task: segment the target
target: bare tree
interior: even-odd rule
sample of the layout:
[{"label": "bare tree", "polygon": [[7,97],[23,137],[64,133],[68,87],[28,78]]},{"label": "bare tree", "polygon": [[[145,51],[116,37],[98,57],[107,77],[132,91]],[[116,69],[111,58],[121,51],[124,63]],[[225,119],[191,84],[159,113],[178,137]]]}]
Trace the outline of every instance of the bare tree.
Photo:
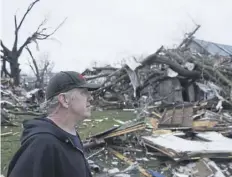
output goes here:
[{"label": "bare tree", "polygon": [[[47,19],[43,20],[41,24],[40,24],[35,32],[33,32],[31,36],[27,37],[27,38],[20,47],[18,47],[18,43],[19,31],[23,23],[30,12],[35,5],[40,0],[36,0],[30,4],[27,9],[19,23],[18,22],[16,15],[14,15],[15,32],[14,33],[15,36],[13,45],[12,49],[10,49],[4,45],[2,39],[0,44],[2,48],[1,50],[2,66],[1,76],[5,75],[10,77],[13,78],[15,86],[20,84],[20,73],[21,71],[19,62],[19,58],[23,51],[25,47],[29,45],[30,43],[35,42],[37,46],[38,45],[38,41],[47,39],[55,33],[61,26],[65,21],[66,19],[59,25],[56,29],[49,33],[47,32],[47,28],[45,27],[44,26],[47,21]],[[10,72],[8,71],[6,67],[6,63],[9,63],[10,67]]]},{"label": "bare tree", "polygon": [[33,55],[29,47],[26,47],[27,50],[30,56],[31,60],[31,62],[29,59],[29,65],[33,72],[36,78],[36,87],[39,88],[43,88],[44,86],[44,82],[45,78],[52,70],[54,66],[54,62],[50,60],[49,59],[49,55],[48,53],[44,53],[36,60]]}]

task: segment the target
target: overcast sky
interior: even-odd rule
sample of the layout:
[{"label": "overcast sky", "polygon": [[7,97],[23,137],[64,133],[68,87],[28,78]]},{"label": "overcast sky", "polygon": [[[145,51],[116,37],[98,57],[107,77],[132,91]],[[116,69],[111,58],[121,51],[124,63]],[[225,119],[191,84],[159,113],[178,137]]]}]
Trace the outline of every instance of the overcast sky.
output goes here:
[{"label": "overcast sky", "polygon": [[[19,45],[34,31],[45,17],[48,17],[47,27],[54,28],[66,17],[68,17],[66,23],[53,35],[54,40],[39,41],[39,52],[33,42],[30,46],[37,58],[42,52],[50,52],[50,59],[55,62],[55,71],[64,70],[73,70],[82,71],[96,61],[101,64],[113,63],[124,58],[143,55],[145,56],[154,52],[162,45],[171,47],[180,43],[185,33],[192,31],[196,23],[202,26],[196,35],[197,38],[225,44],[232,45],[232,9],[231,0],[81,0],[41,0],[33,9],[25,21],[20,31],[19,38]],[[18,22],[32,0],[1,0],[1,16],[2,20],[1,29],[2,37],[4,44],[11,48],[14,38],[14,14],[17,14]],[[28,54],[25,50],[20,58],[21,67],[24,72],[31,71],[27,64]]]}]

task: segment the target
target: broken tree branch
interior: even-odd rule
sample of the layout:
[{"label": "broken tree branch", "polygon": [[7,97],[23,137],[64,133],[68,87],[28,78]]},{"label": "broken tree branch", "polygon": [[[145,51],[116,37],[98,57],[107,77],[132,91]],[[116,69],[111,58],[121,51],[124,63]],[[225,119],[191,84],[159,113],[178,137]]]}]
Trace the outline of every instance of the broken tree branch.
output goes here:
[{"label": "broken tree branch", "polygon": [[50,37],[51,36],[63,25],[67,18],[65,18],[58,26],[56,29],[51,32],[52,33],[47,34],[43,33],[47,30],[47,28],[43,28],[41,27],[45,24],[46,20],[46,19],[43,21],[42,22],[37,29],[36,32],[35,32],[30,36],[29,36],[20,48],[19,47],[18,53],[21,54],[22,50],[29,44],[32,42],[35,42],[36,44],[37,40],[44,40]]},{"label": "broken tree branch", "polygon": [[184,44],[186,45],[188,43],[189,39],[193,38],[192,37],[197,31],[200,27],[200,25],[197,25],[196,27],[191,33],[187,34],[187,36],[181,43],[178,47],[179,50]]},{"label": "broken tree branch", "polygon": [[39,71],[36,60],[35,59],[33,55],[32,54],[31,49],[30,51],[29,47],[26,47],[26,49],[28,52],[31,58],[33,65],[33,66],[30,64],[29,64],[32,70],[37,78],[38,80],[39,75]]},{"label": "broken tree branch", "polygon": [[23,22],[28,14],[36,3],[40,1],[38,0],[36,0],[30,4],[28,8],[20,22],[18,26],[17,25],[17,30],[19,30],[22,25]]},{"label": "broken tree branch", "polygon": [[195,78],[199,78],[200,76],[200,72],[196,71],[190,71],[185,69],[180,65],[178,63],[174,63],[174,62],[168,59],[168,57],[164,56],[158,56],[155,54],[153,54],[149,56],[143,61],[143,65],[151,65],[153,63],[164,64],[168,65],[171,69],[183,76],[186,77]]},{"label": "broken tree branch", "polygon": [[15,26],[15,38],[13,46],[12,51],[17,51],[18,39],[18,34],[19,30],[21,27],[26,17],[32,9],[37,2],[39,2],[39,0],[36,0],[30,4],[27,10],[23,16],[18,26],[17,23],[17,19],[16,15],[14,16]]},{"label": "broken tree branch", "polygon": [[232,88],[232,82],[227,78],[219,71],[214,69],[213,67],[206,65],[201,62],[195,61],[197,60],[192,59],[191,62],[195,63],[197,65],[202,68],[204,68],[210,71],[215,73],[223,82],[227,84]]}]

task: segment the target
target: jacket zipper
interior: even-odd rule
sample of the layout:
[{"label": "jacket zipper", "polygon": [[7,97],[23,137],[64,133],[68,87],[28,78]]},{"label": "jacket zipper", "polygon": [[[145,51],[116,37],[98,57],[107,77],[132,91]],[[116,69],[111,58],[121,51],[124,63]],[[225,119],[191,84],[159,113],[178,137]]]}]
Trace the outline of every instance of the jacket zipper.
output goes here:
[{"label": "jacket zipper", "polygon": [[82,155],[83,155],[86,167],[88,170],[89,176],[92,177],[91,171],[90,171],[87,159],[86,158],[83,151],[74,145],[74,144],[70,138],[67,139],[71,142],[72,146],[82,153]]},{"label": "jacket zipper", "polygon": [[74,145],[74,144],[70,138],[68,138],[68,139],[71,143],[73,147],[80,151],[82,154],[83,156],[84,154],[84,152],[80,149]]}]

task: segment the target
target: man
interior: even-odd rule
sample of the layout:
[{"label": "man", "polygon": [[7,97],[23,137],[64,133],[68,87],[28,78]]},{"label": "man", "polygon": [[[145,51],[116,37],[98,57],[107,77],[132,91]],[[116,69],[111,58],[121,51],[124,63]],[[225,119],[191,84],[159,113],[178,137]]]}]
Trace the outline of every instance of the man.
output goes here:
[{"label": "man", "polygon": [[81,74],[73,71],[67,71],[63,72],[60,72],[53,77],[49,82],[46,92],[47,106],[48,116],[23,122],[24,130],[21,139],[21,148],[18,150],[10,163],[7,176],[10,177],[90,177],[91,175],[88,164],[83,152],[83,145],[76,131],[75,126],[77,122],[91,116],[91,112],[90,101],[91,97],[89,92],[98,89],[99,85],[88,84]]}]

